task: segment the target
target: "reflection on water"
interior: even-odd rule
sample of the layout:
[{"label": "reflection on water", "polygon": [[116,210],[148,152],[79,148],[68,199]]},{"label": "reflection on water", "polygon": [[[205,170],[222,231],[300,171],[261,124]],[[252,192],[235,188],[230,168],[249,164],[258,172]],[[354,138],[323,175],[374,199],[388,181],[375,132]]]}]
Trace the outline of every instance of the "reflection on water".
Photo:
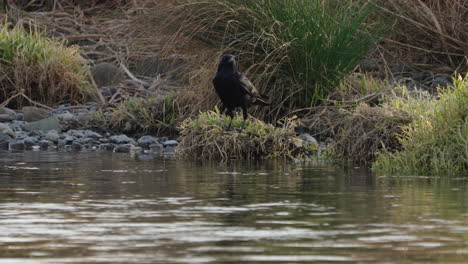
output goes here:
[{"label": "reflection on water", "polygon": [[344,171],[327,167],[314,167],[298,164],[253,163],[249,164],[205,164],[104,153],[79,153],[27,152],[23,153],[0,153],[0,263],[440,263],[464,263],[468,258],[468,182],[465,178],[449,179],[444,178],[376,176],[361,170]]}]

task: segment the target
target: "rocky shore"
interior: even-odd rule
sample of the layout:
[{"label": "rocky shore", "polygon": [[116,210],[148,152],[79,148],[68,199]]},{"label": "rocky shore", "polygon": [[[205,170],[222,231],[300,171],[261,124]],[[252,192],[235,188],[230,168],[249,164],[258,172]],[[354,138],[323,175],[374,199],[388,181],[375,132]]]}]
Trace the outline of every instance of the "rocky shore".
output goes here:
[{"label": "rocky shore", "polygon": [[111,131],[98,131],[90,129],[79,129],[78,126],[73,127],[71,124],[76,124],[88,119],[90,115],[98,110],[99,106],[92,101],[77,109],[73,106],[67,105],[61,105],[52,110],[47,110],[35,107],[23,107],[22,112],[17,112],[8,108],[0,108],[0,151],[47,150],[72,151],[104,151],[126,153],[145,153],[159,155],[170,155],[174,154],[174,150],[179,141],[165,137],[156,137],[149,135],[138,136],[136,137],[123,134],[112,133]]}]

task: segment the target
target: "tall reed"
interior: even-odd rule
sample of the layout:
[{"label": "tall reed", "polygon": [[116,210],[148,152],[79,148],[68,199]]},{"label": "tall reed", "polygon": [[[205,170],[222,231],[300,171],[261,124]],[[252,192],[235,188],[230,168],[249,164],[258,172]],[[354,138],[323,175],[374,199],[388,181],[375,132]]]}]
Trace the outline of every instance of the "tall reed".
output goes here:
[{"label": "tall reed", "polygon": [[187,4],[176,7],[177,16],[170,23],[180,25],[179,31],[191,37],[199,39],[219,48],[223,52],[233,53],[238,56],[246,71],[251,75],[262,92],[269,94],[278,106],[287,106],[307,107],[315,104],[336,87],[343,78],[353,71],[364,55],[371,51],[382,26],[368,23],[370,16],[374,14],[375,9],[372,1],[288,0],[239,0],[235,1],[221,0],[188,0]]}]

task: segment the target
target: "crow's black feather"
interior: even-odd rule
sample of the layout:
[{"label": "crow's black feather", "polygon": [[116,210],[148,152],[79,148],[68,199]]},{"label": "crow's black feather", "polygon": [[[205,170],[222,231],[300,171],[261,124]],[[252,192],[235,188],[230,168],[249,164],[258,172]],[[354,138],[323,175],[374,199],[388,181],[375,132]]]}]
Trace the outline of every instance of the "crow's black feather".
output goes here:
[{"label": "crow's black feather", "polygon": [[247,107],[251,105],[269,105],[265,96],[260,95],[258,91],[245,75],[237,71],[235,57],[226,53],[222,58],[218,66],[217,72],[213,80],[213,83],[215,90],[232,121],[233,115],[233,110],[238,107],[241,107],[243,111],[243,116],[244,120],[247,119]]}]

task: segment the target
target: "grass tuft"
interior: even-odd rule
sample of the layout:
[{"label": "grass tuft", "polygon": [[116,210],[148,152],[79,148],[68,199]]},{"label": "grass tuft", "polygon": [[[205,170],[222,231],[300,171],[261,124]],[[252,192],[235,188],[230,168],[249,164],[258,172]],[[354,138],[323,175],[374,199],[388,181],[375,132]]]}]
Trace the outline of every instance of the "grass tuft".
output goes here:
[{"label": "grass tuft", "polygon": [[378,152],[385,148],[389,153],[401,148],[397,135],[401,133],[401,126],[408,124],[411,120],[405,111],[394,107],[380,106],[371,107],[366,104],[360,104],[355,108],[348,111],[341,109],[341,120],[334,121],[340,124],[336,127],[336,135],[330,151],[334,156],[345,162],[357,165],[370,165],[374,161]]},{"label": "grass tuft", "polygon": [[108,116],[101,115],[95,117],[100,121],[105,123],[105,125],[117,130],[130,130],[126,132],[134,132],[175,134],[176,123],[179,122],[174,109],[177,105],[174,100],[174,95],[172,92],[163,97],[164,96],[140,97],[130,97],[117,104],[113,110]]},{"label": "grass tuft", "polygon": [[468,75],[454,79],[455,88],[441,90],[438,99],[430,98],[410,98],[406,100],[398,100],[394,102],[396,106],[409,113],[413,121],[408,125],[403,127],[403,131],[399,137],[399,141],[402,146],[401,151],[394,153],[384,151],[380,153],[374,167],[389,171],[395,171],[423,174],[455,174],[468,171]]},{"label": "grass tuft", "polygon": [[181,141],[176,150],[180,155],[193,158],[216,160],[241,159],[263,159],[267,158],[294,159],[304,158],[313,151],[313,147],[303,141],[295,136],[294,128],[297,126],[297,121],[293,119],[288,119],[283,122],[280,127],[275,127],[256,119],[250,118],[245,123],[240,115],[236,115],[232,122],[232,126],[230,130],[226,130],[230,119],[226,116],[219,113],[219,111],[210,111],[201,113],[196,119],[189,118],[182,123],[180,127]]},{"label": "grass tuft", "polygon": [[217,0],[187,0],[187,4],[175,8],[176,15],[169,24],[179,23],[181,32],[186,36],[201,40],[226,52],[238,55],[241,66],[250,65],[245,70],[263,93],[269,95],[277,109],[269,112],[276,113],[283,109],[291,109],[295,107],[307,107],[315,104],[337,86],[343,78],[353,71],[363,56],[373,48],[380,28],[376,23],[368,23],[370,17],[375,11],[371,1],[343,1],[339,2],[324,0],[249,0],[239,1]]},{"label": "grass tuft", "polygon": [[6,23],[1,23],[0,28],[0,101],[7,101],[11,107],[19,107],[25,103],[25,97],[37,103],[52,105],[68,102],[78,102],[90,93],[93,87],[90,75],[87,69],[85,60],[80,56],[76,47],[67,47],[63,41],[57,41],[48,38],[34,26],[30,25],[28,30],[18,25],[12,28]]}]

